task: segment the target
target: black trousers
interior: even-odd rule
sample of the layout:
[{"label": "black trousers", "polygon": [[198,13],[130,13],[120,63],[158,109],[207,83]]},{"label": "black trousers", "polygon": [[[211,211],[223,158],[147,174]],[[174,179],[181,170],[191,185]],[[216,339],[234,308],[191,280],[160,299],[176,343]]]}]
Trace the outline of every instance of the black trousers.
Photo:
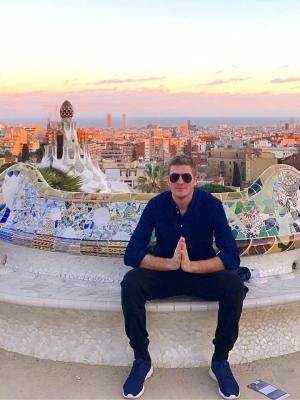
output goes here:
[{"label": "black trousers", "polygon": [[229,351],[231,350],[238,336],[238,327],[242,309],[243,301],[247,291],[238,275],[235,271],[223,270],[218,272],[206,274],[197,274],[184,272],[180,269],[175,271],[156,271],[140,268],[130,270],[125,276],[121,284],[121,289],[122,306],[125,322],[125,330],[133,349],[135,358],[140,358],[149,359],[148,347],[149,341],[146,326],[146,316],[145,305],[146,301],[180,295],[184,295],[195,296],[206,300],[219,301],[219,306],[217,326],[213,342],[215,347],[215,351],[213,357],[213,361],[222,360],[227,360]]}]

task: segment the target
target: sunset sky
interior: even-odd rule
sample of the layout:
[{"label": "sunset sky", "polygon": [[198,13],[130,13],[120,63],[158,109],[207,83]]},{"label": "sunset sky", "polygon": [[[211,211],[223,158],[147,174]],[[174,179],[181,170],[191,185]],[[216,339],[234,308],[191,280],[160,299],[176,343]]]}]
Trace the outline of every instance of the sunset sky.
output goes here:
[{"label": "sunset sky", "polygon": [[56,107],[66,99],[70,100],[81,117],[105,116],[109,111],[115,115],[124,113],[134,116],[272,116],[299,117],[300,113],[300,1],[254,0],[248,1],[222,0],[132,0],[42,1],[0,0],[1,9],[0,106],[0,123],[6,118],[29,117],[45,117],[53,115]]}]

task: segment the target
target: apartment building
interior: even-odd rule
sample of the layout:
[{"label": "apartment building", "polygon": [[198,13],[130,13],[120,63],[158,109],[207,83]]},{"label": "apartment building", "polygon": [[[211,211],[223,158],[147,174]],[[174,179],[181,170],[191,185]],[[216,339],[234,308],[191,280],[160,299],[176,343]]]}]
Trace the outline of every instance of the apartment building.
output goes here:
[{"label": "apartment building", "polygon": [[247,185],[251,183],[265,170],[272,165],[278,164],[277,163],[277,159],[274,153],[272,152],[260,152],[258,153],[246,154],[246,180],[245,184]]},{"label": "apartment building", "polygon": [[140,167],[136,161],[130,162],[114,162],[113,160],[109,161],[108,160],[99,162],[99,166],[108,177],[113,180],[114,179],[121,181],[128,184],[132,189],[136,189],[138,185],[138,178],[144,175],[144,167]]},{"label": "apartment building", "polygon": [[136,145],[135,143],[126,141],[127,142],[115,142],[109,141],[111,142],[105,142],[105,148],[100,149],[100,159],[103,160],[110,160],[118,162],[130,162],[135,160],[136,158]]},{"label": "apartment building", "polygon": [[220,175],[218,176],[224,177],[225,185],[231,185],[232,181],[234,165],[235,161],[238,166],[243,184],[246,180],[246,155],[248,150],[244,149],[214,149],[209,151],[208,152],[208,157],[207,176],[210,177]]},{"label": "apartment building", "polygon": [[170,157],[170,139],[161,137],[152,137],[139,142],[138,141],[136,148],[136,155],[137,159],[142,159],[147,162],[148,161],[167,162]]},{"label": "apartment building", "polygon": [[150,160],[150,141],[149,139],[145,139],[142,141],[140,141],[136,143],[136,154],[137,160],[141,159],[145,161],[145,162],[149,162]]},{"label": "apartment building", "polygon": [[277,164],[277,160],[274,154],[270,152],[262,152],[258,150],[253,151],[253,149],[217,149],[208,151],[208,164],[207,173],[208,177],[219,175],[223,177],[226,185],[231,185],[233,176],[234,162],[238,165],[241,177],[242,187],[245,187],[258,177],[263,171],[271,165]]}]

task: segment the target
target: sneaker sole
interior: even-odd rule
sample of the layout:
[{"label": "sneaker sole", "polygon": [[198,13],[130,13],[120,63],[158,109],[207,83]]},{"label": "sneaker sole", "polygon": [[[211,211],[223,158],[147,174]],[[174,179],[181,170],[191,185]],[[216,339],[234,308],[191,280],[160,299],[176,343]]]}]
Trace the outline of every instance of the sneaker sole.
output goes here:
[{"label": "sneaker sole", "polygon": [[[240,391],[239,393],[236,397],[236,395],[232,395],[228,396],[224,395],[221,391],[219,387],[219,394],[225,399],[238,399],[240,396]],[[214,373],[210,367],[209,371],[209,375],[214,381],[218,382],[216,377]]]},{"label": "sneaker sole", "polygon": [[[131,399],[136,399],[142,396],[144,392],[144,384],[143,387],[141,391],[136,395],[135,396],[131,394],[125,395],[124,392],[122,394],[124,398]],[[153,367],[151,364],[151,367],[145,378],[145,381],[153,375]]]}]

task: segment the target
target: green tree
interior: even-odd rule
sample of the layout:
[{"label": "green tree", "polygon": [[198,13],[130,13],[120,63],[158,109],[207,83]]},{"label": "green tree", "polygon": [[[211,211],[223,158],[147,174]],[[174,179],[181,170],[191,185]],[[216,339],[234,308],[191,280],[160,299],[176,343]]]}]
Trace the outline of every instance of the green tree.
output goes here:
[{"label": "green tree", "polygon": [[232,186],[236,187],[240,187],[241,185],[241,176],[239,168],[235,160],[234,162],[233,174],[232,179]]},{"label": "green tree", "polygon": [[73,177],[68,176],[60,171],[59,171],[55,169],[43,168],[39,170],[42,175],[47,182],[52,188],[64,191],[72,192],[76,192],[80,191],[81,183],[80,177]]},{"label": "green tree", "polygon": [[26,144],[23,144],[21,156],[21,161],[24,162],[28,161],[30,157],[29,149],[28,144],[24,143]]},{"label": "green tree", "polygon": [[0,173],[1,173],[11,166],[17,163],[13,162],[8,162],[10,163],[6,163],[2,165],[1,165],[0,169]]},{"label": "green tree", "polygon": [[38,163],[40,163],[42,160],[44,153],[44,143],[40,143],[40,144],[39,148],[35,151],[36,161]]},{"label": "green tree", "polygon": [[201,189],[211,193],[217,193],[230,192],[234,192],[234,190],[228,187],[222,185],[211,183],[207,183],[209,184],[199,185],[196,186],[201,188]]},{"label": "green tree", "polygon": [[165,169],[162,165],[156,165],[148,164],[145,169],[144,176],[138,178],[138,190],[145,193],[158,193],[167,190],[168,186]]}]

